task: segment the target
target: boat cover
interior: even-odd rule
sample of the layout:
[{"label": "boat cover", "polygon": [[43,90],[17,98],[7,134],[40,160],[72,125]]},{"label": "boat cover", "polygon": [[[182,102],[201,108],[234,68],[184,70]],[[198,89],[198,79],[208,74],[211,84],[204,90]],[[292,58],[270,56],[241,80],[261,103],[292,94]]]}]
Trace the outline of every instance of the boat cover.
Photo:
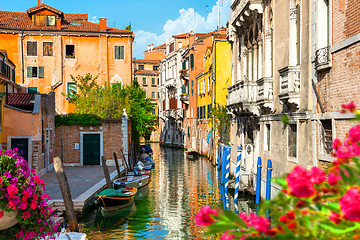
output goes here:
[{"label": "boat cover", "polygon": [[109,188],[107,189],[106,189],[102,191],[101,192],[96,194],[95,197],[112,196],[124,196],[128,197],[130,195],[128,194],[122,193],[121,190],[123,189],[116,189],[118,190]]}]

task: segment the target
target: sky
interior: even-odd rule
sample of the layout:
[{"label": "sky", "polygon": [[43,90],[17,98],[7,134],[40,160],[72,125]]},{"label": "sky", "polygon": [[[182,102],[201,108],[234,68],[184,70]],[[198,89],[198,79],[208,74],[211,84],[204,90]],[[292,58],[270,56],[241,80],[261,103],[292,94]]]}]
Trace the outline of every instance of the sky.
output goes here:
[{"label": "sky", "polygon": [[[221,26],[226,26],[226,22],[230,19],[230,0],[183,0],[179,1],[169,0],[91,0],[40,0],[44,3],[64,12],[71,13],[88,13],[88,21],[98,22],[99,17],[104,17],[108,19],[107,23],[109,27],[123,28],[130,24],[135,35],[134,48],[134,58],[143,58],[143,53],[147,48],[148,44],[153,44],[157,46],[165,43],[167,38],[169,38],[173,35],[192,31],[197,32],[206,32],[215,30],[218,24],[219,14],[219,7],[220,11]],[[0,10],[25,12],[29,8],[33,7],[37,5],[37,0],[14,0],[10,1],[2,1]]]}]

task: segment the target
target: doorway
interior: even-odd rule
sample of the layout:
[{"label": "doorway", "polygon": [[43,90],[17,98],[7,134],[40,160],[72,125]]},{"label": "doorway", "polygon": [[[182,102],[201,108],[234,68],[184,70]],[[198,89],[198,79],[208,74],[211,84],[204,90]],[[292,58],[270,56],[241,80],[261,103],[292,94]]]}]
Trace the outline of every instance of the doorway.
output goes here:
[{"label": "doorway", "polygon": [[100,133],[81,133],[82,137],[81,136],[82,142],[82,161],[83,165],[100,165],[100,159],[102,155],[102,134]]}]

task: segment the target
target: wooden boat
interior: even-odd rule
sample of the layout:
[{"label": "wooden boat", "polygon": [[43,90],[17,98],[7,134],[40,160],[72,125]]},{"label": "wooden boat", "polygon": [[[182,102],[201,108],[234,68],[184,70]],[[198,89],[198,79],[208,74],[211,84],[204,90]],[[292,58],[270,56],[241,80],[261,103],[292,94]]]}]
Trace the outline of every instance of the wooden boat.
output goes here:
[{"label": "wooden boat", "polygon": [[186,153],[185,151],[186,157],[186,158],[190,160],[194,160],[198,158],[199,156],[199,154],[197,152],[193,151],[187,151]]},{"label": "wooden boat", "polygon": [[142,175],[144,176],[128,176],[120,178],[117,179],[113,181],[113,188],[116,189],[127,187],[136,188],[138,189],[143,187],[147,185],[148,184],[150,180],[150,176],[146,175]]},{"label": "wooden boat", "polygon": [[134,198],[137,191],[137,189],[135,188],[128,187],[126,188],[114,189],[108,188],[110,189],[106,189],[95,195],[102,211],[107,212],[115,211],[124,208],[131,206],[134,202]]},{"label": "wooden boat", "polygon": [[144,162],[139,161],[135,167],[135,169],[137,169],[139,171],[147,170],[151,170],[153,168],[153,164],[150,162],[142,163]]},{"label": "wooden boat", "polygon": [[115,211],[107,212],[102,211],[98,211],[96,217],[96,224],[98,228],[98,230],[102,231],[108,229],[113,229],[121,224],[125,221],[131,216],[135,213],[136,209],[135,201],[134,200],[133,204],[128,207],[120,209]]},{"label": "wooden boat", "polygon": [[137,175],[133,172],[128,172],[127,175],[130,176],[142,176],[146,175],[151,176],[151,171],[149,170],[144,170],[142,171],[138,171],[139,175]]}]

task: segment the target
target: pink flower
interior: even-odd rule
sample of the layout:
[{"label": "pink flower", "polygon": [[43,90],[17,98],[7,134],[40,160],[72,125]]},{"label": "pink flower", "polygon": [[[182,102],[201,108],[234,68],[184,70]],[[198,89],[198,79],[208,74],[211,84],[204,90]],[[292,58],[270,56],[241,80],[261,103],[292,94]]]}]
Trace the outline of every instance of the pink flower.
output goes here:
[{"label": "pink flower", "polygon": [[340,178],[342,177],[335,173],[329,173],[328,178],[328,180],[327,180],[329,184],[330,185],[332,186],[337,184],[338,182],[338,180],[342,179]]},{"label": "pink flower", "polygon": [[356,186],[352,188],[348,189],[344,196],[340,199],[339,204],[342,212],[344,216],[347,220],[354,221],[360,221],[360,195],[359,190]]},{"label": "pink flower", "polygon": [[235,238],[237,236],[233,235],[230,235],[228,231],[225,231],[221,238],[219,239],[222,240],[231,240]]},{"label": "pink flower", "polygon": [[347,110],[351,112],[355,112],[356,110],[356,106],[354,102],[353,101],[348,104],[342,104],[341,107],[343,108],[342,112],[346,112]]},{"label": "pink flower", "polygon": [[4,212],[2,210],[0,213],[0,219],[4,216]]},{"label": "pink flower", "polygon": [[31,210],[32,209],[36,209],[37,205],[37,202],[36,201],[32,201],[30,205]]},{"label": "pink flower", "polygon": [[250,224],[256,231],[265,233],[265,232],[269,229],[270,223],[269,219],[266,218],[261,216],[257,216],[253,213],[251,213],[250,216]]},{"label": "pink flower", "polygon": [[329,217],[330,221],[334,222],[335,224],[339,224],[341,222],[340,215],[334,212],[331,212],[331,215]]},{"label": "pink flower", "polygon": [[360,125],[358,125],[350,129],[348,135],[350,140],[354,143],[356,143],[360,141]]},{"label": "pink flower", "polygon": [[18,194],[18,187],[15,186],[17,185],[11,184],[7,187],[7,189],[8,193],[11,198],[14,198],[15,194]]},{"label": "pink flower", "polygon": [[313,195],[315,191],[313,185],[316,184],[322,183],[326,178],[325,173],[320,169],[316,167],[314,167],[309,171],[300,166],[296,166],[293,170],[293,171],[288,174],[286,178],[290,192],[293,196],[300,197],[309,197]]},{"label": "pink flower", "polygon": [[206,206],[202,206],[199,211],[195,216],[195,223],[199,226],[207,226],[214,223],[215,222],[213,218],[209,215],[213,215],[217,216],[218,214],[216,210],[211,208],[210,206],[204,205]]},{"label": "pink flower", "polygon": [[22,215],[23,219],[25,220],[31,216],[31,213],[27,211],[25,211]]}]

